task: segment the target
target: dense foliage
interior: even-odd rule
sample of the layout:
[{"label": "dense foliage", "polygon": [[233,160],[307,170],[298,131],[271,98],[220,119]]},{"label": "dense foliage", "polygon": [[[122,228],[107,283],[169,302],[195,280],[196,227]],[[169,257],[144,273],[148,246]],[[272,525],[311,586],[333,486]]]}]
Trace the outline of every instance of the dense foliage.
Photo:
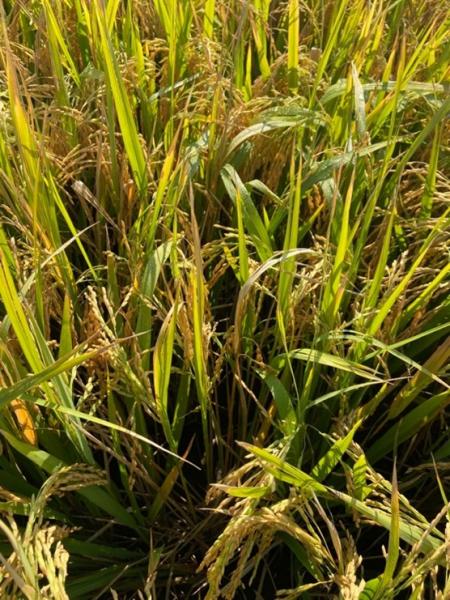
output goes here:
[{"label": "dense foliage", "polygon": [[450,9],[444,0],[5,0],[0,3],[0,596],[5,599],[170,598],[330,598],[334,599],[450,598],[450,535],[448,493],[450,446],[448,432],[450,329],[450,94]]}]

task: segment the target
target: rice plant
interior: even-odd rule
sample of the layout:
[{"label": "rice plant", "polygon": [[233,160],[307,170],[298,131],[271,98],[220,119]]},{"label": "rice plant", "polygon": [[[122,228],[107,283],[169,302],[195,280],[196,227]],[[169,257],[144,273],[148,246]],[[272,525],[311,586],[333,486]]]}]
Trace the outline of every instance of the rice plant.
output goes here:
[{"label": "rice plant", "polygon": [[6,599],[258,599],[331,598],[350,600],[450,598],[449,408],[450,404],[450,8],[444,0],[0,0],[0,596]]}]

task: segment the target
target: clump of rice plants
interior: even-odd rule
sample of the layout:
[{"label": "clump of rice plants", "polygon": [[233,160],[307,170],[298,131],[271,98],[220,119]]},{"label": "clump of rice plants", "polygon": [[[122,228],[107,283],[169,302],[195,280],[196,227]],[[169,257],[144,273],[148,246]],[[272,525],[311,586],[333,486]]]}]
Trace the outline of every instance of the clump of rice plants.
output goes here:
[{"label": "clump of rice plants", "polygon": [[0,1],[0,596],[6,599],[333,598],[345,600],[449,598],[450,533],[448,408],[450,404],[450,155],[449,150],[450,10],[445,0],[126,0],[4,0]]}]

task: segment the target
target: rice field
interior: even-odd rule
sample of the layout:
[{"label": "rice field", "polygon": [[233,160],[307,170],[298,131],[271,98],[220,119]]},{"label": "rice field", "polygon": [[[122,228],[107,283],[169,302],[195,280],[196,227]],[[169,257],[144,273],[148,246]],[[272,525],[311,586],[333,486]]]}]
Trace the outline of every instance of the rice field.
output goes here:
[{"label": "rice field", "polygon": [[7,600],[335,599],[339,600],[450,599],[450,335],[450,7],[445,0],[0,0],[0,598]]}]

